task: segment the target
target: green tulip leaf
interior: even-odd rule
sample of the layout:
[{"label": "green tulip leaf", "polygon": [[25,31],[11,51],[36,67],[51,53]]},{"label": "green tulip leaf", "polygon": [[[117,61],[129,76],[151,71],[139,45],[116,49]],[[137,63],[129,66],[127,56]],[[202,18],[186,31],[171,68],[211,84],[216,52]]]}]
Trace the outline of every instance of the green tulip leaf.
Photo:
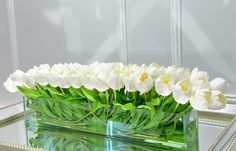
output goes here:
[{"label": "green tulip leaf", "polygon": [[100,99],[98,95],[95,91],[87,89],[88,88],[82,87],[81,88],[81,89],[83,93],[86,97],[86,98],[92,102],[96,102],[101,100]]},{"label": "green tulip leaf", "polygon": [[151,111],[151,107],[147,105],[140,105],[136,108],[142,109],[146,109],[150,111]]},{"label": "green tulip leaf", "polygon": [[26,96],[30,98],[36,98],[41,97],[41,93],[40,95],[39,91],[32,89],[27,88],[22,86],[17,86],[18,90],[24,94]]},{"label": "green tulip leaf", "polygon": [[107,102],[107,98],[106,94],[102,93],[104,92],[99,92],[99,94],[98,94],[102,103],[106,104]]},{"label": "green tulip leaf", "polygon": [[126,111],[127,110],[134,110],[136,108],[134,104],[132,103],[128,103],[126,104],[121,106],[122,109]]}]

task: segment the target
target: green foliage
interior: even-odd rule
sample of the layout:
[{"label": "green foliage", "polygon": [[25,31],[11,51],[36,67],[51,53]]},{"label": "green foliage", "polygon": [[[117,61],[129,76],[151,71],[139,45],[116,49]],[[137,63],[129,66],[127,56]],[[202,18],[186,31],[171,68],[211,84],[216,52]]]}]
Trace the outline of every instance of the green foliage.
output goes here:
[{"label": "green foliage", "polygon": [[[84,87],[77,88],[55,88],[48,85],[46,86],[37,85],[36,89],[34,90],[23,87],[18,87],[19,90],[29,98],[26,102],[27,107],[32,109],[36,112],[36,116],[39,122],[44,123],[51,123],[53,124],[80,130],[88,131],[92,131],[103,134],[107,133],[106,125],[108,121],[113,121],[114,125],[113,133],[126,133],[132,135],[139,134],[139,135],[159,137],[163,140],[168,139],[172,139],[176,141],[182,142],[186,141],[182,132],[184,128],[183,123],[182,116],[189,112],[192,108],[189,103],[183,105],[176,103],[171,93],[171,95],[164,97],[157,94],[154,88],[153,88],[147,93],[140,95],[139,92],[127,92],[123,89],[117,90],[112,90],[110,89],[104,92],[100,92],[96,90],[90,90]],[[73,144],[68,143],[72,148]]]},{"label": "green foliage", "polygon": [[37,98],[41,96],[39,92],[39,91],[33,89],[29,89],[25,87],[21,86],[17,86],[18,90],[24,94],[26,96],[32,98]]},{"label": "green foliage", "polygon": [[93,102],[100,101],[99,95],[94,91],[92,90],[90,90],[82,86],[81,89],[84,95],[89,101]]}]

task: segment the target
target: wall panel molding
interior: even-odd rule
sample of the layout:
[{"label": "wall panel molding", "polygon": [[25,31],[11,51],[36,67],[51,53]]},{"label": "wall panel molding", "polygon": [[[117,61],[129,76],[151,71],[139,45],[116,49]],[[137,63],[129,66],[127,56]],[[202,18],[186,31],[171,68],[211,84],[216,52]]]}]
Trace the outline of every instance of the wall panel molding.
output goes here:
[{"label": "wall panel molding", "polygon": [[172,64],[178,65],[181,66],[183,65],[183,57],[182,40],[182,0],[170,0],[170,5],[171,17],[170,15],[171,21],[171,25],[170,29],[171,33],[171,40],[172,58]]},{"label": "wall panel molding", "polygon": [[128,46],[127,33],[127,5],[126,0],[120,0],[120,28],[120,50],[119,48],[120,54],[120,61],[126,64],[128,63],[128,48],[127,44]]},{"label": "wall panel molding", "polygon": [[18,53],[17,38],[16,28],[15,15],[14,4],[14,0],[7,0],[7,7],[6,5],[7,9],[8,21],[9,29],[10,45],[12,61],[12,71],[17,70],[15,69],[19,69]]}]

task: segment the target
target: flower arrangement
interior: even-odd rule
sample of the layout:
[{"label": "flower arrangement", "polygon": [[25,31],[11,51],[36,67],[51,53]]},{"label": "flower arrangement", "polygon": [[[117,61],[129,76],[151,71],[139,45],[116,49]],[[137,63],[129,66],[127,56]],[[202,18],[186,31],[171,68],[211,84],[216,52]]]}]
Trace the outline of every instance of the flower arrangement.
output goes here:
[{"label": "flower arrangement", "polygon": [[149,66],[132,64],[126,65],[119,63],[103,63],[95,62],[89,65],[82,65],[77,63],[63,64],[56,64],[51,67],[47,64],[36,66],[26,72],[17,70],[9,76],[7,80],[4,84],[5,88],[11,92],[21,91],[26,97],[26,106],[36,112],[35,116],[40,122],[63,126],[69,128],[105,134],[122,136],[126,135],[138,138],[150,139],[167,144],[173,147],[173,141],[182,144],[181,148],[196,148],[191,150],[196,150],[197,128],[197,118],[195,113],[191,113],[195,110],[216,109],[221,109],[225,107],[226,103],[225,93],[229,86],[223,78],[219,78],[209,81],[209,75],[195,67],[190,73],[190,69],[174,66],[164,67],[154,63],[150,64]]},{"label": "flower arrangement", "polygon": [[[135,64],[124,65],[121,63],[103,63],[95,62],[89,65],[83,65],[75,63],[65,64],[56,64],[51,67],[47,64],[41,65],[37,68],[36,66],[24,73],[23,71],[17,70],[12,74],[8,78],[4,85],[7,90],[11,92],[15,92],[20,91],[27,96],[32,97],[44,97],[42,90],[47,89],[49,94],[47,95],[56,98],[63,98],[74,97],[73,95],[76,89],[81,89],[91,90],[94,92],[107,92],[113,89],[114,96],[117,97],[116,93],[127,99],[131,94],[134,102],[135,101],[135,95],[143,96],[145,101],[155,99],[154,95],[159,96],[156,98],[165,97],[172,95],[175,102],[180,105],[183,105],[187,103],[196,110],[213,109],[221,109],[225,107],[226,101],[224,94],[229,86],[223,78],[217,78],[209,82],[209,76],[207,72],[201,71],[197,68],[194,68],[190,74],[189,68],[182,68],[175,66],[170,66],[166,68],[157,64],[153,63],[148,66],[144,65],[139,66]],[[136,101],[134,105],[143,105]],[[60,91],[56,92],[55,91],[60,88]],[[123,90],[125,92],[118,93]],[[156,92],[156,94],[150,94]]]}]

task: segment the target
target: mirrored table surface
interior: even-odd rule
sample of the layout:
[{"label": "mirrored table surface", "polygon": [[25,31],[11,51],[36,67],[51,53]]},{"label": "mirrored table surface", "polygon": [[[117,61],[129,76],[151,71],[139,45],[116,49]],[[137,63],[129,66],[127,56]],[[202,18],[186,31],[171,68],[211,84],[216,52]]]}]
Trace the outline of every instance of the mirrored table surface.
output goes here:
[{"label": "mirrored table surface", "polygon": [[[80,147],[89,147],[83,150],[93,150],[95,147],[98,150],[110,150],[114,151],[117,150],[121,150],[123,144],[126,148],[132,146],[133,149],[134,147],[134,143],[115,139],[110,139],[105,137],[89,134],[77,132],[69,132],[66,130],[57,130],[53,128],[41,128],[43,135],[43,139],[38,133],[37,137],[34,133],[29,134],[25,127],[25,118],[28,116],[24,116],[24,112],[22,103],[20,103],[0,110],[0,146],[8,147],[19,148],[26,150],[32,150],[32,141],[40,141],[42,147],[48,150],[48,145],[50,144],[52,148],[56,147],[55,140],[64,142],[69,139],[73,138],[72,142],[68,142],[67,145],[71,143],[76,143],[81,145],[81,142],[85,143],[86,145]],[[203,112],[199,112],[199,151],[216,150],[231,150],[235,149],[236,127],[236,120],[234,114],[229,114],[222,112],[216,112],[207,111]],[[146,144],[142,144],[135,147],[137,149],[141,146],[142,148]],[[94,140],[97,143],[94,147]],[[54,142],[54,146],[52,145]],[[57,132],[60,131],[60,133]]]}]

